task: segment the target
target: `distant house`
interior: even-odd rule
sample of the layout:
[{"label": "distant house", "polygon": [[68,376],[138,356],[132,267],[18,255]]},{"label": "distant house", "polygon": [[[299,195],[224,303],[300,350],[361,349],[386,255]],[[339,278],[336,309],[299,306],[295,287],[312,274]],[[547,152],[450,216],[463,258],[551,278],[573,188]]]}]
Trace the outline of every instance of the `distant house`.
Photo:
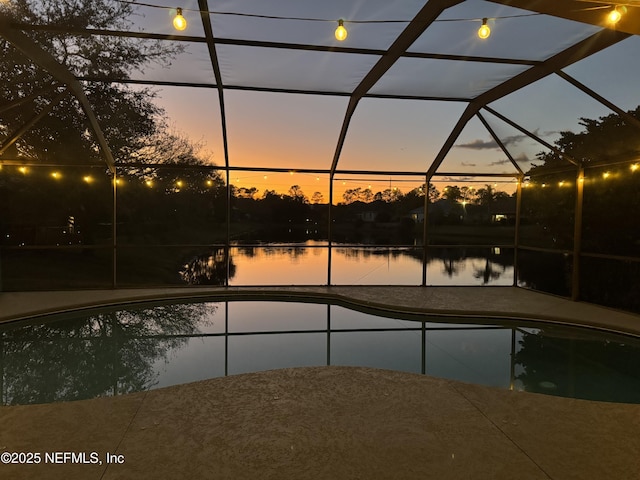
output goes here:
[{"label": "distant house", "polygon": [[365,211],[359,212],[356,213],[356,217],[360,220],[364,222],[375,222],[378,214],[378,212],[369,210]]},{"label": "distant house", "polygon": [[489,205],[489,212],[492,223],[502,223],[507,224],[515,222],[516,214],[516,198],[512,197],[507,198],[500,198]]},{"label": "distant house", "polygon": [[409,217],[416,223],[422,223],[424,220],[424,207],[419,207],[414,209],[409,212]]}]

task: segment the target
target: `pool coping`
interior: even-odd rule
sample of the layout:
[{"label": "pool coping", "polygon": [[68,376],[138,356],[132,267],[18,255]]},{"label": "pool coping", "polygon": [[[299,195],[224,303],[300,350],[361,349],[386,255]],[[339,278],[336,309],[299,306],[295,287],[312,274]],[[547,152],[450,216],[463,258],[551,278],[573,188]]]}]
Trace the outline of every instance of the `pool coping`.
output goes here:
[{"label": "pool coping", "polygon": [[169,300],[201,300],[212,299],[247,300],[269,300],[311,302],[329,302],[366,311],[420,315],[435,315],[443,317],[469,317],[477,320],[488,317],[492,319],[513,319],[528,322],[538,322],[560,325],[584,327],[640,337],[640,315],[584,302],[577,302],[561,297],[513,286],[455,286],[451,287],[375,286],[249,286],[245,287],[200,287],[138,288],[91,290],[25,292],[0,292],[0,324],[21,322],[27,319],[55,313],[116,306],[123,303],[136,304]]}]

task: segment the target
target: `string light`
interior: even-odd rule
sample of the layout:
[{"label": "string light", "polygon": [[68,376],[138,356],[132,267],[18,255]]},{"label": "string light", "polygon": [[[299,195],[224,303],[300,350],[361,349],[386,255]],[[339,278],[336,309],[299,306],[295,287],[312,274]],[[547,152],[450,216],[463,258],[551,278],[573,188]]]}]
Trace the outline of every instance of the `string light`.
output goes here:
[{"label": "string light", "polygon": [[177,8],[176,15],[173,20],[173,25],[175,29],[181,31],[185,30],[187,26],[187,22],[186,20],[182,14],[182,8]]},{"label": "string light", "polygon": [[27,174],[28,170],[28,168],[23,166],[24,167],[19,167],[19,171],[23,174]]},{"label": "string light", "polygon": [[614,7],[614,9],[608,14],[607,18],[608,22],[615,25],[622,17],[622,13],[616,8],[618,7]]},{"label": "string light", "polygon": [[488,25],[487,24],[487,18],[483,18],[482,21],[482,25],[479,29],[477,33],[479,37],[479,38],[484,39],[488,38],[490,35],[491,31]]},{"label": "string light", "polygon": [[[335,23],[336,19],[273,15],[257,14],[242,12],[190,9],[178,9],[200,13],[206,13],[217,16],[231,16],[266,19],[313,22]],[[371,24],[383,24],[396,23],[409,24],[411,19],[395,19],[361,20],[349,19],[348,23]],[[138,0],[118,0],[120,3],[132,5],[136,7],[143,7],[169,10],[174,11],[172,7],[165,6],[142,2]],[[505,19],[541,16],[545,14],[534,12],[496,16],[491,19]],[[468,17],[466,18],[440,18],[433,21],[439,23],[479,21],[481,19]],[[591,8],[586,8],[578,11],[585,11]]]},{"label": "string light", "polygon": [[348,34],[348,33],[345,27],[344,28],[344,23],[343,19],[339,19],[338,22],[338,26],[335,31],[335,38],[339,41],[343,41],[347,38]]},{"label": "string light", "polygon": [[94,179],[90,176],[88,175],[83,177],[83,181],[87,183],[91,183],[93,180]]},{"label": "string light", "polygon": [[638,170],[639,166],[638,164],[632,164],[630,167],[631,171],[634,172],[637,170]]},{"label": "string light", "polygon": [[55,179],[59,179],[61,178],[61,174],[58,172],[56,171],[51,173],[51,177]]}]

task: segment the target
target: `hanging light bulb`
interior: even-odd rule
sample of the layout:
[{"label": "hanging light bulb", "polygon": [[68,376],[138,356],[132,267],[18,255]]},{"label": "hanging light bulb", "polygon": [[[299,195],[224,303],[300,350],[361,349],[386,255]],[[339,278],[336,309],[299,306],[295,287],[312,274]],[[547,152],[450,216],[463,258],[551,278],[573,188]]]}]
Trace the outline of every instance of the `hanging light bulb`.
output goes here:
[{"label": "hanging light bulb", "polygon": [[185,18],[183,17],[182,12],[182,8],[177,8],[176,16],[175,16],[173,20],[173,27],[180,31],[185,30],[187,26],[187,22]]},{"label": "hanging light bulb", "polygon": [[488,25],[487,24],[487,18],[483,18],[482,22],[483,22],[477,33],[479,37],[479,38],[484,39],[488,38],[490,35],[491,31]]},{"label": "hanging light bulb", "polygon": [[335,38],[339,41],[343,41],[347,38],[348,34],[348,33],[345,27],[344,28],[344,23],[343,19],[339,19],[338,22],[338,26],[335,31]]},{"label": "hanging light bulb", "polygon": [[608,14],[607,18],[609,23],[614,24],[616,24],[622,17],[622,13],[616,8],[618,7],[614,7],[614,9]]}]

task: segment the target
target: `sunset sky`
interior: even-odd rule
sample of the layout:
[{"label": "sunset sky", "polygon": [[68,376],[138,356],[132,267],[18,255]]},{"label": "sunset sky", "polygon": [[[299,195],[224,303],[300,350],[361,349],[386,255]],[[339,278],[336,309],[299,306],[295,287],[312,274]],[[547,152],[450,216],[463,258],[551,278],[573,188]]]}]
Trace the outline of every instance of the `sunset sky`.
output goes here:
[{"label": "sunset sky", "polygon": [[[283,191],[298,184],[309,197],[318,190],[328,199],[328,175],[294,173],[297,169],[330,169],[348,102],[348,97],[255,92],[224,90],[231,167],[286,168],[293,173],[231,172],[233,185]],[[320,19],[344,18],[350,35],[340,46],[385,50],[407,23],[349,24],[349,20],[410,20],[425,2],[421,1],[288,2],[283,0],[264,2],[231,0],[211,2],[214,33],[218,38],[245,39],[337,46],[333,33],[335,22],[270,19],[229,15],[222,13],[245,13]],[[353,116],[337,169],[426,172],[467,104],[463,102],[381,99],[364,98]],[[469,0],[446,11],[412,46],[409,51],[541,60],[600,30],[594,26],[537,15],[519,16],[530,13],[488,2]],[[309,52],[218,44],[217,49],[224,85],[327,90],[349,94],[374,64],[378,56],[328,52]],[[528,66],[401,58],[370,91],[380,93],[472,97],[525,70]],[[551,144],[563,130],[580,131],[579,117],[596,118],[612,112],[559,77],[552,76],[489,105]],[[216,88],[156,87],[158,103],[164,107],[171,126],[201,143],[217,165],[225,165]],[[627,111],[640,103],[636,87],[640,63],[628,61],[640,52],[640,39],[633,37],[565,69],[567,73]],[[475,117],[463,131],[438,171],[464,173],[464,177],[453,179],[438,177],[438,189],[447,184],[464,185],[468,174],[515,172],[484,126]],[[187,50],[167,68],[151,67],[132,76],[139,79],[215,83],[205,43],[185,43]],[[483,114],[525,172],[544,147],[490,114]],[[340,201],[343,188],[369,187],[375,192],[393,185],[406,191],[424,182],[419,176],[401,179],[364,175],[337,175],[335,198]],[[134,19],[137,27],[155,33],[173,33],[170,21],[174,12],[168,8],[139,7],[144,17]],[[204,36],[195,0],[181,0],[189,26],[183,35]],[[475,177],[473,186],[497,182],[501,190],[514,190],[513,179]],[[493,34],[485,41],[478,39],[476,32],[482,17],[489,17]],[[152,3],[173,8],[172,0]]]}]

